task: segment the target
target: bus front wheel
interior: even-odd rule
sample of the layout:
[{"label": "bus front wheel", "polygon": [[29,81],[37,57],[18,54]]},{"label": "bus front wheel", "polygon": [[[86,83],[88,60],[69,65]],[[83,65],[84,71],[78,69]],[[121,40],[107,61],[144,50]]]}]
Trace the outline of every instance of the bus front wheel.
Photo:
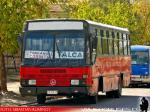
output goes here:
[{"label": "bus front wheel", "polygon": [[37,103],[40,104],[44,104],[46,100],[46,95],[44,95],[40,94],[42,95],[37,95]]},{"label": "bus front wheel", "polygon": [[98,100],[98,95],[94,95],[96,96],[88,96],[89,103],[92,104],[96,104]]}]

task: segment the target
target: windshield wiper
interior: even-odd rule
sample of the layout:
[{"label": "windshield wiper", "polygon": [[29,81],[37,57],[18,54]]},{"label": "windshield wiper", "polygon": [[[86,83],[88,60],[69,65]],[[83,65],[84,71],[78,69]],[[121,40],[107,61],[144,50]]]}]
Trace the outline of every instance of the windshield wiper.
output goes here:
[{"label": "windshield wiper", "polygon": [[60,50],[56,41],[56,47],[58,52],[59,58],[60,60]]}]

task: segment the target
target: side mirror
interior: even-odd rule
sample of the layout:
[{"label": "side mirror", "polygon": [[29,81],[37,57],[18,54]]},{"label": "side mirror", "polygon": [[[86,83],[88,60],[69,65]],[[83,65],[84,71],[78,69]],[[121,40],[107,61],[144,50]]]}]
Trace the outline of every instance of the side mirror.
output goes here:
[{"label": "side mirror", "polygon": [[92,63],[94,64],[95,63],[96,55],[96,49],[93,49],[92,54]]},{"label": "side mirror", "polygon": [[97,47],[97,37],[94,37],[92,40],[93,49],[96,49]]},{"label": "side mirror", "polygon": [[97,42],[98,40],[96,35],[94,34],[90,34],[90,39],[92,43],[92,49],[96,49],[97,47]]},{"label": "side mirror", "polygon": [[94,64],[96,59],[96,55],[97,43],[98,40],[96,35],[92,34],[90,34],[90,39],[92,44],[91,48],[92,56],[92,61],[91,59],[92,64]]},{"label": "side mirror", "polygon": [[19,46],[22,46],[23,42],[23,36],[21,34],[18,36],[18,40]]}]

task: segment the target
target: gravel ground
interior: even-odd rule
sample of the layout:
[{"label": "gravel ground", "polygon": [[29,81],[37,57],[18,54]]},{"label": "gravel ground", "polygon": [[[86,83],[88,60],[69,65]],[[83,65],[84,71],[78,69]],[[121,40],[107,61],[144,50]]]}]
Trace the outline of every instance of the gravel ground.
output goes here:
[{"label": "gravel ground", "polygon": [[20,84],[17,80],[17,82],[11,81],[13,82],[8,82],[7,85],[8,89],[8,93],[4,94],[6,95],[0,96],[0,106],[20,106],[31,102],[36,101],[34,97],[22,97],[19,92],[19,88]]}]

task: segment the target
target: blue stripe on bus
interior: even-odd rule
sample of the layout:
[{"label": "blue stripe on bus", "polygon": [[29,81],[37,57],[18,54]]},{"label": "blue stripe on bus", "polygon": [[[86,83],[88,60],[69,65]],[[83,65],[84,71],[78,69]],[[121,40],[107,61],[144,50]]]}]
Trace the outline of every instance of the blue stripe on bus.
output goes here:
[{"label": "blue stripe on bus", "polygon": [[148,64],[146,65],[139,65],[135,64],[137,65],[132,64],[132,75],[144,75],[142,76],[149,75],[150,74],[149,71],[149,65]]}]

